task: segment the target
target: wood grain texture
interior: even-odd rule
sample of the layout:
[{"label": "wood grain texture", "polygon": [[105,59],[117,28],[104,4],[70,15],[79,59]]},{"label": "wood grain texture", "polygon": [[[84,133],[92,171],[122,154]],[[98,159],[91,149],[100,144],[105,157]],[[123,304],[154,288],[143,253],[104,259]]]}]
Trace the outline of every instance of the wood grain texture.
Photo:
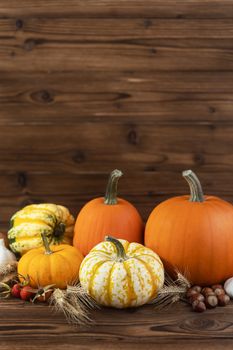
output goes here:
[{"label": "wood grain texture", "polygon": [[16,0],[8,0],[8,2],[1,0],[1,13],[3,17],[14,16],[25,16],[60,17],[68,16],[73,17],[104,17],[118,17],[122,18],[127,17],[134,17],[139,18],[144,17],[181,18],[185,17],[190,18],[233,18],[232,0],[191,0],[187,1],[179,0],[146,0],[142,2],[138,0],[118,0],[118,3],[111,0],[101,0],[97,2],[94,0],[60,0],[56,3],[52,0],[40,0],[40,4],[32,0],[22,0],[20,3]]},{"label": "wood grain texture", "polygon": [[93,122],[130,123],[134,124],[139,123],[150,124],[154,123],[165,124],[171,123],[175,125],[183,123],[188,124],[202,124],[206,123],[213,124],[232,123],[233,96],[232,92],[233,86],[233,72],[227,72],[175,72],[122,72],[118,73],[108,72],[94,72],[80,71],[82,72],[49,73],[9,73],[3,72],[1,76],[2,88],[0,92],[1,114],[0,125],[40,124],[49,125],[75,124],[83,121]]},{"label": "wood grain texture", "polygon": [[[94,197],[104,195],[109,169],[117,167],[121,168],[125,174],[119,184],[119,195],[132,201],[139,209],[145,221],[155,204],[162,200],[174,195],[180,195],[187,192],[187,186],[181,175],[182,169],[191,168],[198,172],[202,169],[200,176],[205,192],[218,195],[230,201],[232,194],[231,179],[232,154],[228,152],[233,137],[232,124],[187,124],[182,123],[179,127],[182,137],[177,138],[177,128],[173,125],[145,124],[137,125],[101,123],[96,124],[88,122],[81,122],[74,125],[54,125],[50,128],[46,125],[33,125],[1,126],[6,141],[1,145],[0,182],[2,188],[0,201],[1,207],[6,206],[9,210],[4,221],[4,227],[10,215],[16,208],[32,202],[60,202],[70,208],[75,215],[83,204]],[[190,140],[189,133],[191,127],[199,136]],[[222,146],[212,153],[217,143]],[[100,158],[103,163],[99,165]]]},{"label": "wood grain texture", "polygon": [[42,72],[71,71],[71,70],[78,71],[83,69],[90,71],[116,71],[116,72],[128,70],[147,71],[156,70],[167,71],[182,70],[187,71],[192,70],[207,71],[217,71],[221,62],[221,70],[226,71],[233,70],[233,66],[232,53],[231,49],[193,48],[188,48],[172,47],[168,45],[156,47],[145,47],[134,44],[125,44],[117,43],[113,45],[110,43],[99,44],[95,43],[72,43],[62,44],[60,48],[57,43],[51,43],[30,38],[22,48],[13,43],[8,45],[2,45],[0,53],[0,70],[7,71],[32,72],[35,70]]},{"label": "wood grain texture", "polygon": [[212,71],[218,70],[221,61],[221,70],[226,71],[232,70],[232,37],[233,33],[232,19],[196,20],[130,19],[68,19],[26,19],[22,20],[2,19],[0,24],[3,34],[0,38],[1,49],[0,54],[0,70],[21,72],[30,71],[52,72],[57,71],[78,71],[82,70],[97,71],[119,71],[126,70],[149,71],[153,70],[170,71],[178,70],[187,71],[191,70]]},{"label": "wood grain texture", "polygon": [[33,305],[19,301],[9,300],[0,304],[4,316],[0,318],[0,327],[1,349],[5,350],[16,349],[63,349],[64,345],[68,349],[137,349],[150,349],[159,348],[170,350],[175,347],[180,350],[187,349],[213,349],[213,343],[215,349],[232,349],[233,338],[232,327],[232,320],[233,304],[223,308],[219,307],[214,310],[209,310],[202,314],[192,312],[190,306],[181,304],[162,311],[153,310],[153,306],[146,306],[135,309],[122,310],[104,309],[91,313],[95,325],[90,327],[74,328],[67,324],[62,314],[54,314],[47,306]]}]

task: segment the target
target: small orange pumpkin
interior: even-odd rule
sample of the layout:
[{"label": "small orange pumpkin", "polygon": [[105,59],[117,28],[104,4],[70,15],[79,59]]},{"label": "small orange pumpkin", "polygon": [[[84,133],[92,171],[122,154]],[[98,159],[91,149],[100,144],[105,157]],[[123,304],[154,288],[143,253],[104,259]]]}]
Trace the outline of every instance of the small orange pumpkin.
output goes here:
[{"label": "small orange pumpkin", "polygon": [[143,241],[144,224],[141,217],[136,209],[132,204],[125,200],[117,197],[117,186],[119,178],[124,174],[118,169],[112,171],[110,175],[106,191],[105,198],[102,197],[91,200],[83,207],[79,213],[75,224],[73,245],[81,251],[83,255],[87,255],[94,246],[103,241],[107,233],[117,238],[121,238],[131,242],[135,242],[142,243]]},{"label": "small orange pumpkin", "polygon": [[23,276],[29,276],[30,280],[30,286],[34,288],[39,286],[42,287],[53,284],[58,288],[64,289],[68,284],[78,280],[79,274],[79,268],[83,258],[82,254],[75,247],[65,244],[49,246],[48,240],[44,233],[42,236],[44,247],[35,248],[30,250],[20,258],[18,265],[18,273]]},{"label": "small orange pumpkin", "polygon": [[191,193],[190,197],[186,195],[172,198],[165,201],[154,208],[147,221],[145,231],[145,245],[155,251],[161,257],[166,269],[172,273],[176,267],[188,277],[193,284],[206,285],[210,285],[222,282],[233,275],[233,206],[229,203],[217,197],[211,196],[204,196],[201,185],[197,177],[191,170],[183,171],[184,178],[188,181]]}]

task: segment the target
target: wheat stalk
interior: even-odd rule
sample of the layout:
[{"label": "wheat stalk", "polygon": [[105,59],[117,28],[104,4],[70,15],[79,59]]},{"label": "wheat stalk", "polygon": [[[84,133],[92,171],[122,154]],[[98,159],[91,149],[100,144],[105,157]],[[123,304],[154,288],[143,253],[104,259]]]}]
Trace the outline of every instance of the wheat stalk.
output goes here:
[{"label": "wheat stalk", "polygon": [[184,297],[187,291],[191,286],[190,282],[185,275],[178,271],[176,271],[177,276],[177,280],[173,280],[166,272],[165,276],[165,280],[164,285],[158,292],[155,298],[150,301],[150,304],[153,304],[156,308],[160,308],[161,309],[165,307],[169,306],[179,301],[180,300],[184,300]]},{"label": "wheat stalk", "polygon": [[58,288],[55,289],[52,295],[49,300],[51,305],[54,307],[55,311],[62,311],[64,314],[68,322],[74,325],[89,325],[93,323],[93,320],[89,316],[89,310],[91,309],[100,308],[96,303],[87,293],[81,286],[79,283],[74,285],[68,285],[66,290],[62,290]]}]

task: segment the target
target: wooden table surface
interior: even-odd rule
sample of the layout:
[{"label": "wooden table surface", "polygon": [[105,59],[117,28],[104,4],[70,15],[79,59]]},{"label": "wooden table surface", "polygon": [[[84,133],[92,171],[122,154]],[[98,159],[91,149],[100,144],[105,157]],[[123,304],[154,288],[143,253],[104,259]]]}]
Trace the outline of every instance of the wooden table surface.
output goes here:
[{"label": "wooden table surface", "polygon": [[29,349],[80,349],[84,350],[93,349],[145,349],[175,349],[199,349],[233,349],[233,304],[223,308],[219,307],[214,310],[209,310],[202,314],[193,313],[188,305],[178,304],[162,311],[155,310],[153,306],[146,306],[136,309],[121,310],[105,309],[94,311],[92,315],[95,322],[94,326],[79,328],[67,324],[62,314],[55,313],[48,306],[31,304],[16,300],[1,301],[0,334],[0,350]]}]

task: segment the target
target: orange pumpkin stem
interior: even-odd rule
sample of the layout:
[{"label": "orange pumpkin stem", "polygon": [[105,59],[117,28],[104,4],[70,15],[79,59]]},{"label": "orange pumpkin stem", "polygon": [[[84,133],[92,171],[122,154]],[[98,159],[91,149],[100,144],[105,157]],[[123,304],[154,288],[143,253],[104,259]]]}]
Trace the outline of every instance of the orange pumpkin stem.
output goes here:
[{"label": "orange pumpkin stem", "polygon": [[112,171],[109,178],[106,190],[104,203],[108,205],[112,205],[117,204],[117,187],[119,178],[123,175],[122,171],[116,169]]},{"label": "orange pumpkin stem", "polygon": [[127,258],[124,247],[121,242],[117,239],[113,237],[109,236],[106,236],[105,239],[105,241],[108,241],[114,244],[116,248],[117,254],[117,260],[120,262],[127,260]]},{"label": "orange pumpkin stem", "polygon": [[184,170],[182,174],[188,183],[190,188],[190,196],[189,201],[192,202],[202,202],[204,201],[204,197],[202,187],[200,182],[198,178],[195,173],[191,170]]},{"label": "orange pumpkin stem", "polygon": [[43,243],[45,249],[45,253],[46,255],[50,255],[54,253],[53,252],[50,248],[50,246],[47,238],[45,234],[46,233],[42,233],[41,235]]}]

